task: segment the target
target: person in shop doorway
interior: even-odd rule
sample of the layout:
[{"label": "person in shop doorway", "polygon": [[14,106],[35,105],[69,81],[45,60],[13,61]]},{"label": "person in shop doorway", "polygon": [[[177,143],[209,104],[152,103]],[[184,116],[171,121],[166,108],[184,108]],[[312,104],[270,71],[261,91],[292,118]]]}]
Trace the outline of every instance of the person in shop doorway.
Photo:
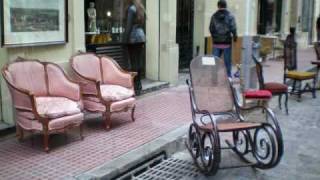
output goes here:
[{"label": "person in shop doorway", "polygon": [[221,57],[223,52],[224,61],[226,66],[228,76],[232,79],[232,62],[231,58],[232,54],[232,40],[235,41],[237,40],[237,33],[236,22],[234,17],[227,9],[227,4],[225,0],[219,0],[217,4],[218,8],[218,10],[212,15],[209,28],[213,42],[213,55],[219,57]]},{"label": "person in shop doorway", "polygon": [[128,45],[128,51],[130,60],[131,70],[136,72],[138,73],[134,80],[134,84],[135,92],[138,96],[139,95],[142,89],[141,80],[141,67],[144,49],[145,43],[145,34],[144,30],[145,18],[145,8],[141,1],[142,0],[127,0],[126,17],[126,24],[124,40]]}]

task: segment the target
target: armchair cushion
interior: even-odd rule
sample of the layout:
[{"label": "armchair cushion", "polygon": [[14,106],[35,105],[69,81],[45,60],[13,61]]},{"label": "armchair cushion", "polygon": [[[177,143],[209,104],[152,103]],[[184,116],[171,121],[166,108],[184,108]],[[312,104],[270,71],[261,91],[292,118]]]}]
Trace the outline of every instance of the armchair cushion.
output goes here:
[{"label": "armchair cushion", "polygon": [[316,75],[317,74],[312,72],[308,72],[292,71],[288,71],[286,74],[287,78],[295,79],[300,80],[305,80],[314,78]]},{"label": "armchair cushion", "polygon": [[134,107],[135,103],[135,97],[134,99],[133,97],[122,101],[113,102],[110,107],[110,112],[114,112],[126,110],[130,108]]},{"label": "armchair cushion", "polygon": [[[62,129],[67,126],[70,125],[80,125],[84,117],[83,113],[79,113],[73,115],[61,117],[56,119],[51,119],[49,122],[49,127],[48,125],[49,130],[57,130]],[[17,123],[24,129],[29,130],[33,130],[42,131],[43,129],[43,125],[38,121],[32,118],[34,116],[33,115],[30,111],[30,113],[25,112],[23,113],[18,113],[17,116]]]},{"label": "armchair cushion", "polygon": [[38,114],[42,117],[47,117],[51,119],[58,118],[65,116],[77,114],[81,112],[81,106],[78,102],[70,100],[70,99],[62,97],[36,97],[35,99],[36,103],[36,107]]},{"label": "armchair cushion", "polygon": [[130,98],[131,97],[134,95],[134,91],[131,89],[126,88],[121,86],[115,85],[101,85],[100,87],[102,98],[106,101],[119,101]]},{"label": "armchair cushion", "polygon": [[265,89],[271,92],[272,93],[286,93],[288,90],[288,86],[284,84],[280,83],[272,82],[268,82],[270,83],[265,83],[264,85],[264,89]]}]

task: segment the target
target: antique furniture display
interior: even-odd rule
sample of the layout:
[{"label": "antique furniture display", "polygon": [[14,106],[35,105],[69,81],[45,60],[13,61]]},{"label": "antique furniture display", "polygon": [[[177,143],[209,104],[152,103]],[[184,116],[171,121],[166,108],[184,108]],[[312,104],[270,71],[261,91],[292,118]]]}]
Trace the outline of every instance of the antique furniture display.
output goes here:
[{"label": "antique furniture display", "polygon": [[83,139],[82,134],[82,124],[84,117],[82,112],[83,106],[81,98],[81,94],[79,85],[69,80],[62,69],[56,64],[19,58],[17,60],[5,66],[2,70],[2,74],[8,85],[12,98],[15,110],[17,135],[19,139],[23,139],[24,135],[24,130],[43,134],[44,151],[49,151],[49,134],[64,132],[69,128],[80,126],[80,137]]},{"label": "antique furniture display", "polygon": [[92,53],[80,53],[72,57],[70,61],[72,69],[74,72],[74,77],[79,84],[82,88],[84,107],[87,110],[91,112],[99,112],[103,113],[103,117],[105,120],[105,128],[110,130],[111,126],[111,114],[114,113],[126,111],[131,110],[131,118],[134,122],[135,101],[135,97],[133,79],[136,74],[135,72],[127,72],[121,69],[117,63],[113,59],[109,57],[99,57]]},{"label": "antique furniture display", "polygon": [[[193,59],[190,66],[190,70],[191,82],[187,81],[189,89],[192,117],[193,121],[190,126],[186,145],[195,163],[199,170],[207,175],[214,175],[220,169],[250,166],[255,168],[266,169],[275,167],[280,161],[283,154],[283,143],[281,130],[278,121],[270,109],[263,106],[255,106],[248,108],[242,107],[240,103],[235,89],[230,80],[228,79],[225,66],[223,61],[216,57],[209,56],[205,57],[200,56]],[[240,157],[241,165],[220,163],[224,161],[221,155],[223,150],[230,150],[229,153],[233,152]],[[257,109],[257,116],[251,117],[242,115],[245,111],[252,112],[253,109]],[[223,139],[222,133],[232,133],[231,138]],[[224,156],[224,158],[230,158],[234,159],[233,154],[228,156]],[[262,108],[266,113],[260,112]]]},{"label": "antique furniture display", "polygon": [[[314,72],[299,71],[297,67],[297,44],[298,43],[289,41],[284,43],[284,83],[287,84],[287,79],[291,79],[293,81],[292,85],[292,89],[290,93],[298,95],[298,99],[300,102],[301,98],[301,95],[306,92],[311,92],[313,96],[313,98],[316,98],[316,87],[315,89],[316,84],[317,74]],[[302,86],[303,86],[302,82],[306,82],[303,88]],[[311,82],[311,86],[309,81],[313,81]]]},{"label": "antique furniture display", "polygon": [[273,96],[278,96],[279,109],[280,108],[281,110],[281,104],[282,96],[285,96],[285,101],[284,105],[285,105],[286,112],[288,115],[288,87],[286,84],[275,82],[265,82],[264,79],[263,71],[263,67],[260,61],[254,56],[252,56],[253,59],[256,65],[256,69],[259,85],[259,89],[263,90],[267,90],[271,92]]}]

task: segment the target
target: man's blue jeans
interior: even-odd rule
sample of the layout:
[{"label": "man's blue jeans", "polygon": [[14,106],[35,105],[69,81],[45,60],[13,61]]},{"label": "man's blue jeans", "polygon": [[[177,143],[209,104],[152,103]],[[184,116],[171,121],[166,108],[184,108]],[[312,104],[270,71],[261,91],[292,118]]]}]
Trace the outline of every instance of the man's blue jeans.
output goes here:
[{"label": "man's blue jeans", "polygon": [[224,60],[227,71],[228,77],[232,78],[232,69],[231,54],[232,48],[230,47],[228,48],[223,48],[225,49],[217,48],[213,48],[213,55],[219,57],[223,56],[222,55],[223,52],[225,54],[223,54],[224,56]]}]

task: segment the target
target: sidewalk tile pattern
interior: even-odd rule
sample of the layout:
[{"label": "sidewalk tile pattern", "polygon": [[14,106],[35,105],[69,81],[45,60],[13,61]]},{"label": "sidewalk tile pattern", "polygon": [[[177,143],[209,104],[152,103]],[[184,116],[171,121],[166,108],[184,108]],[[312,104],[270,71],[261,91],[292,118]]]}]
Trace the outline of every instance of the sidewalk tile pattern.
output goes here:
[{"label": "sidewalk tile pattern", "polygon": [[49,154],[45,153],[42,149],[41,135],[34,138],[34,146],[31,145],[31,139],[27,138],[22,144],[13,138],[0,142],[0,179],[20,179],[59,179],[76,175],[84,172],[109,161],[168,132],[185,124],[191,122],[191,115],[189,105],[189,99],[185,85],[184,87],[169,89],[155,95],[142,98],[137,101],[136,118],[136,122],[131,122],[129,113],[116,114],[112,116],[113,128],[109,131],[104,131],[101,120],[90,120],[86,122],[86,126],[84,130],[85,139],[81,141],[77,132],[69,132],[67,142],[64,135],[52,135],[51,140],[53,145]]}]

